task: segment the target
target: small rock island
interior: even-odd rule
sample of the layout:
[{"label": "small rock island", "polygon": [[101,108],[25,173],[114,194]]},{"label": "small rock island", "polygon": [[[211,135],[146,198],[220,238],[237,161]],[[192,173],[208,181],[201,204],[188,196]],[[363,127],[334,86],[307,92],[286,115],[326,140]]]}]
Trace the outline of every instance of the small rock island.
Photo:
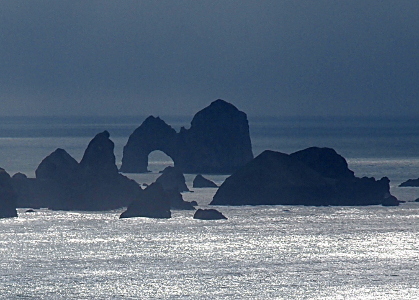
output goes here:
[{"label": "small rock island", "polygon": [[389,179],[385,177],[379,180],[372,178],[357,178],[349,168],[345,159],[330,148],[312,147],[289,155],[283,153],[267,150],[228,177],[215,194],[210,205],[278,205],[343,206],[376,205],[395,206],[399,205],[399,201],[390,194]]}]

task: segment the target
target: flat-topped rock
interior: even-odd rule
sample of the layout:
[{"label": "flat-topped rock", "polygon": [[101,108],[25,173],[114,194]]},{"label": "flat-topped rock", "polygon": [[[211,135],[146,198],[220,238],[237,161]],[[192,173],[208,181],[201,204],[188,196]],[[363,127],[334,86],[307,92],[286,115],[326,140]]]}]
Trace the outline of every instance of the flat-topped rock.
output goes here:
[{"label": "flat-topped rock", "polygon": [[213,209],[198,209],[195,213],[193,218],[195,219],[208,220],[225,220],[227,219],[222,213],[217,210]]}]

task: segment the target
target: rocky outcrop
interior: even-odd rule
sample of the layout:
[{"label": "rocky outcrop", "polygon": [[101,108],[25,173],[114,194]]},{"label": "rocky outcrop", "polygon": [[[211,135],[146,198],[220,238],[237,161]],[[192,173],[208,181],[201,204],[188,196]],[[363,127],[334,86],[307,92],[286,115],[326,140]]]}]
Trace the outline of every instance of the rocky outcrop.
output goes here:
[{"label": "rocky outcrop", "polygon": [[78,163],[71,155],[67,153],[64,149],[59,148],[42,160],[35,172],[36,178],[40,180],[53,180],[62,183],[67,183],[74,180],[77,176],[80,170],[80,167]]},{"label": "rocky outcrop", "polygon": [[128,173],[136,173],[147,172],[148,156],[152,151],[160,150],[172,158],[175,166],[185,173],[207,173],[230,174],[248,162],[253,158],[247,116],[231,104],[219,99],[213,102],[194,116],[190,129],[181,128],[179,133],[159,118],[149,117],[133,132],[124,148],[121,171]]},{"label": "rocky outcrop", "polygon": [[108,210],[125,207],[138,197],[142,190],[136,182],[118,173],[113,152],[114,144],[109,138],[109,133],[105,131],[96,135],[89,144],[80,163],[73,158],[63,149],[58,149],[48,156],[41,162],[36,171],[36,178],[26,178],[19,176],[13,179],[13,183],[18,193],[18,207],[29,207],[36,208],[45,207],[57,210]]},{"label": "rocky outcrop", "polygon": [[400,184],[399,187],[419,187],[419,178],[417,179],[409,179],[406,181]]},{"label": "rocky outcrop", "polygon": [[0,168],[0,218],[6,218],[17,217],[16,203],[17,197],[12,185],[10,176],[4,169]]},{"label": "rocky outcrop", "polygon": [[304,163],[312,169],[316,171],[326,178],[345,179],[349,179],[354,177],[354,172],[349,169],[345,158],[338,154],[336,152],[334,149],[329,148],[309,147],[311,148],[304,149],[291,154],[290,156],[295,158]]},{"label": "rocky outcrop", "polygon": [[265,151],[249,163],[231,175],[219,188],[210,205],[351,205],[398,205],[399,201],[389,193],[389,180],[385,177],[378,181],[373,178],[358,178],[354,176],[352,171],[347,168],[346,161],[332,149],[326,148],[310,148],[290,155],[272,151]]},{"label": "rocky outcrop", "polygon": [[128,206],[126,211],[123,212],[120,216],[120,218],[145,217],[152,218],[171,218],[170,204],[170,200],[167,194],[159,183],[153,183],[145,189],[141,195]]},{"label": "rocky outcrop", "polygon": [[225,220],[227,219],[222,213],[217,210],[213,209],[198,209],[195,213],[193,217],[194,219],[209,220]]},{"label": "rocky outcrop", "polygon": [[163,171],[161,175],[157,178],[155,182],[160,184],[166,193],[169,198],[172,209],[183,210],[193,210],[195,209],[192,203],[183,200],[181,192],[185,192],[189,191],[185,181],[185,178],[182,172],[176,167],[167,166]]},{"label": "rocky outcrop", "polygon": [[193,187],[196,188],[217,188],[218,186],[212,181],[204,177],[200,174],[199,174],[194,178],[193,183]]},{"label": "rocky outcrop", "polygon": [[187,187],[184,175],[177,167],[168,166],[163,170],[161,175],[156,179],[156,182],[160,183],[162,186],[164,190],[172,190],[176,191],[180,193],[189,191],[188,187]]}]

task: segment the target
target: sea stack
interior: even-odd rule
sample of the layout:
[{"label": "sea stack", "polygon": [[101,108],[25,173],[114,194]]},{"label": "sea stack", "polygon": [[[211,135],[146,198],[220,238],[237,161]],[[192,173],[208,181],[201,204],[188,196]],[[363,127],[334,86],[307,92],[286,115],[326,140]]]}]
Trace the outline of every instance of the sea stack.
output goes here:
[{"label": "sea stack", "polygon": [[273,151],[265,151],[253,160],[227,178],[215,194],[211,205],[311,205],[315,206],[334,205],[352,206],[361,205],[379,205],[394,206],[399,205],[399,201],[389,193],[389,180],[385,177],[379,180],[372,178],[358,178],[354,176],[352,171],[347,168],[346,160],[332,149],[312,147],[290,155]]},{"label": "sea stack", "polygon": [[8,218],[17,217],[16,202],[17,196],[12,186],[11,181],[11,177],[4,169],[0,168],[0,218]]},{"label": "sea stack", "polygon": [[124,148],[122,161],[121,172],[132,173],[138,173],[147,172],[148,156],[152,151],[160,150],[172,158],[175,166],[181,169],[183,173],[203,173],[230,174],[248,162],[253,158],[247,115],[228,102],[218,99],[202,110],[194,116],[189,129],[182,127],[179,133],[159,118],[150,116],[133,132]]},{"label": "sea stack", "polygon": [[120,218],[145,217],[152,218],[171,218],[170,204],[170,200],[167,194],[159,183],[153,183],[145,189],[141,195],[128,206],[126,210],[120,216]]},{"label": "sea stack", "polygon": [[80,163],[79,163],[63,149],[58,149],[45,158],[36,169],[36,178],[26,178],[20,175],[12,179],[18,194],[18,207],[26,207],[37,208],[44,207],[56,210],[84,210],[93,211],[110,210],[128,206],[133,200],[137,199],[142,190],[138,184],[119,173],[115,163],[114,144],[111,140],[108,132],[104,131],[96,135],[90,142]]}]

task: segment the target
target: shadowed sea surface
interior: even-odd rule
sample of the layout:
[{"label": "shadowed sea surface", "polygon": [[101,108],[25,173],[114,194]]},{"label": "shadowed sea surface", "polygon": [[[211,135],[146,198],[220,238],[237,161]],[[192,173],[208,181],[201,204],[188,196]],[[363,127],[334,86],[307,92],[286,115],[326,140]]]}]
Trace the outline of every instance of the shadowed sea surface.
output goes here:
[{"label": "shadowed sea surface", "polygon": [[[419,203],[413,201],[419,197],[419,188],[398,188],[398,184],[407,179],[419,177],[419,122],[415,119],[313,118],[250,118],[251,135],[255,155],[267,148],[288,153],[311,146],[326,146],[334,148],[348,160],[350,168],[359,176],[390,177],[392,194],[408,202],[398,207],[369,206],[363,207],[248,206],[238,207],[217,207],[229,220],[209,221],[194,220],[192,211],[172,211],[172,219],[164,220],[141,218],[117,219],[122,210],[105,212],[65,212],[42,209],[30,214],[19,208],[19,218],[0,220],[0,299],[419,299]],[[112,118],[4,118],[0,119],[0,165],[12,175],[19,171],[31,177],[40,161],[58,147],[65,149],[79,161],[88,143],[95,134],[107,129],[115,143],[115,154],[119,165],[122,157],[122,149],[132,131],[143,121],[144,117]],[[158,172],[171,163],[170,158],[157,151],[150,155],[150,173],[129,175],[140,183],[149,183],[159,176]],[[196,200],[201,208],[207,207],[214,193],[214,189],[192,189],[194,174],[186,174],[187,185],[195,192],[182,194],[185,200]],[[176,129],[189,124],[191,117],[161,117]],[[207,175],[220,185],[227,176]]]}]

